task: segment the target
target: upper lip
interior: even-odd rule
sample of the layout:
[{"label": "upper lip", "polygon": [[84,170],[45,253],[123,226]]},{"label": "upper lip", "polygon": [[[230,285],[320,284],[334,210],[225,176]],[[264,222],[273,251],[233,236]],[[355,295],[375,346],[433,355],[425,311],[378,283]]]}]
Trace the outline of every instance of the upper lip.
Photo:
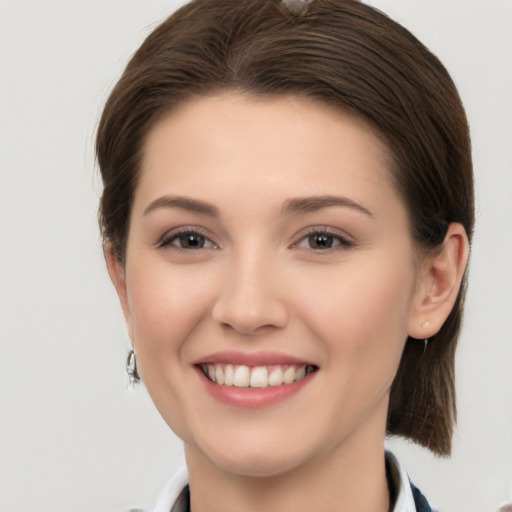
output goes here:
[{"label": "upper lip", "polygon": [[195,361],[193,365],[206,364],[227,364],[253,366],[284,365],[309,365],[316,366],[314,363],[291,355],[274,351],[269,351],[247,352],[231,350],[226,350],[209,354]]}]

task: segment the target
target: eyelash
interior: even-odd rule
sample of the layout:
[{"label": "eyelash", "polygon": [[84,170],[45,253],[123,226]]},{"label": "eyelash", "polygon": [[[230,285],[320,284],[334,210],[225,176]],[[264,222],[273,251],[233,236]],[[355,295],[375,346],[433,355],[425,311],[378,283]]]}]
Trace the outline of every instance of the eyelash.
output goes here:
[{"label": "eyelash", "polygon": [[[167,233],[163,236],[157,244],[158,249],[172,246],[173,249],[187,251],[196,251],[204,249],[219,249],[219,245],[212,241],[210,237],[200,229],[196,227],[184,227],[182,228],[178,228]],[[194,247],[184,247],[173,243],[177,241],[181,243],[185,241],[185,237],[194,237],[197,239],[201,239],[204,244],[208,246]]]},{"label": "eyelash", "polygon": [[[301,249],[312,250],[318,253],[336,250],[350,249],[355,246],[355,242],[342,235],[337,231],[331,228],[323,227],[313,227],[302,233],[300,239],[290,247],[294,249]],[[210,237],[200,229],[196,227],[182,227],[165,234],[157,244],[157,248],[163,248],[171,246],[176,250],[191,251],[196,251],[204,249],[218,249],[219,245],[212,241]],[[183,247],[181,244],[187,239],[184,237],[199,239],[199,243],[204,245],[198,247]],[[310,247],[314,237],[324,236],[327,240],[323,242],[328,246],[320,247]],[[309,247],[302,246],[302,243],[309,243]],[[173,243],[178,241],[180,245]]]},{"label": "eyelash", "polygon": [[[338,230],[326,227],[315,227],[307,229],[309,230],[302,234],[298,242],[293,244],[291,248],[300,249],[312,250],[316,252],[323,252],[347,249],[349,249],[355,246],[355,242],[351,240],[347,237],[340,234]],[[302,243],[307,242],[311,243],[312,239],[316,236],[325,236],[332,245],[327,247],[301,247]]]}]

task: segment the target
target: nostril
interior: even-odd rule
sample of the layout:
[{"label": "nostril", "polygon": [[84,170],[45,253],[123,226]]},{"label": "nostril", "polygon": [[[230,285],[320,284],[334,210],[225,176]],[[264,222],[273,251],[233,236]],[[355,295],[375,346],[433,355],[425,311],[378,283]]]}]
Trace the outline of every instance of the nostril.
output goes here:
[{"label": "nostril", "polygon": [[245,320],[235,319],[228,322],[221,322],[221,328],[227,331],[230,330],[234,331],[238,334],[247,337],[255,335],[259,335],[268,333],[268,332],[280,327],[280,326],[271,323],[267,324],[260,322],[249,322]]},{"label": "nostril", "polygon": [[212,316],[215,321],[222,325],[223,329],[232,329],[243,335],[250,335],[263,333],[276,328],[282,328],[288,323],[288,313],[284,304],[277,300],[262,300],[257,304],[248,304],[247,301],[233,299],[231,300],[222,299],[213,307]]}]

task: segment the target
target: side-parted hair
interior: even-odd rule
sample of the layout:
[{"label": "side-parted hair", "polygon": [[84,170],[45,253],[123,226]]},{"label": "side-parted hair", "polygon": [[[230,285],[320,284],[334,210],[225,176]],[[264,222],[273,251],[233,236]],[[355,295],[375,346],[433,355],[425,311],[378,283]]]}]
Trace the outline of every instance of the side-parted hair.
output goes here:
[{"label": "side-parted hair", "polygon": [[[294,15],[276,0],[193,0],[172,15],[152,32],[133,56],[106,103],[97,132],[96,151],[104,186],[99,215],[104,243],[111,244],[119,261],[124,263],[130,215],[146,138],[156,123],[178,106],[199,97],[228,91],[257,96],[295,95],[315,100],[364,119],[371,124],[387,145],[393,157],[390,173],[399,194],[407,207],[413,240],[418,248],[428,254],[441,248],[449,223],[461,222],[471,240],[474,221],[474,196],[469,128],[461,101],[449,74],[437,58],[407,30],[374,8],[352,0],[312,0],[304,14]],[[455,349],[460,329],[466,284],[464,280],[453,310],[439,332],[431,338],[426,353],[418,340],[407,340],[399,368],[391,389],[387,426],[387,433],[403,436],[428,448],[438,455],[449,455],[456,414],[454,368]]]}]

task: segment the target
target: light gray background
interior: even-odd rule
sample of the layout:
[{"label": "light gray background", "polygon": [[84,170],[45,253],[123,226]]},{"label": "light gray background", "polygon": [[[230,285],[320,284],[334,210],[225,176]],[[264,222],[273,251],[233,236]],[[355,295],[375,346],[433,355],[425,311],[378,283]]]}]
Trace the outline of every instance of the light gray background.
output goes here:
[{"label": "light gray background", "polygon": [[[105,271],[96,224],[96,208],[100,185],[94,175],[93,136],[101,106],[130,55],[153,26],[182,2],[167,0],[0,0],[0,511],[5,512],[28,512],[36,509],[51,512],[116,512],[147,504],[182,462],[181,445],[160,419],[142,388],[129,396],[123,367],[127,344],[118,303]],[[370,3],[391,14],[418,35],[445,63],[459,86],[472,127],[478,206],[478,222],[471,263],[471,279],[464,330],[458,356],[459,423],[452,460],[437,460],[425,451],[394,440],[391,444],[408,468],[413,479],[443,512],[482,512],[494,510],[512,494],[512,256],[512,0],[374,0]]]}]

